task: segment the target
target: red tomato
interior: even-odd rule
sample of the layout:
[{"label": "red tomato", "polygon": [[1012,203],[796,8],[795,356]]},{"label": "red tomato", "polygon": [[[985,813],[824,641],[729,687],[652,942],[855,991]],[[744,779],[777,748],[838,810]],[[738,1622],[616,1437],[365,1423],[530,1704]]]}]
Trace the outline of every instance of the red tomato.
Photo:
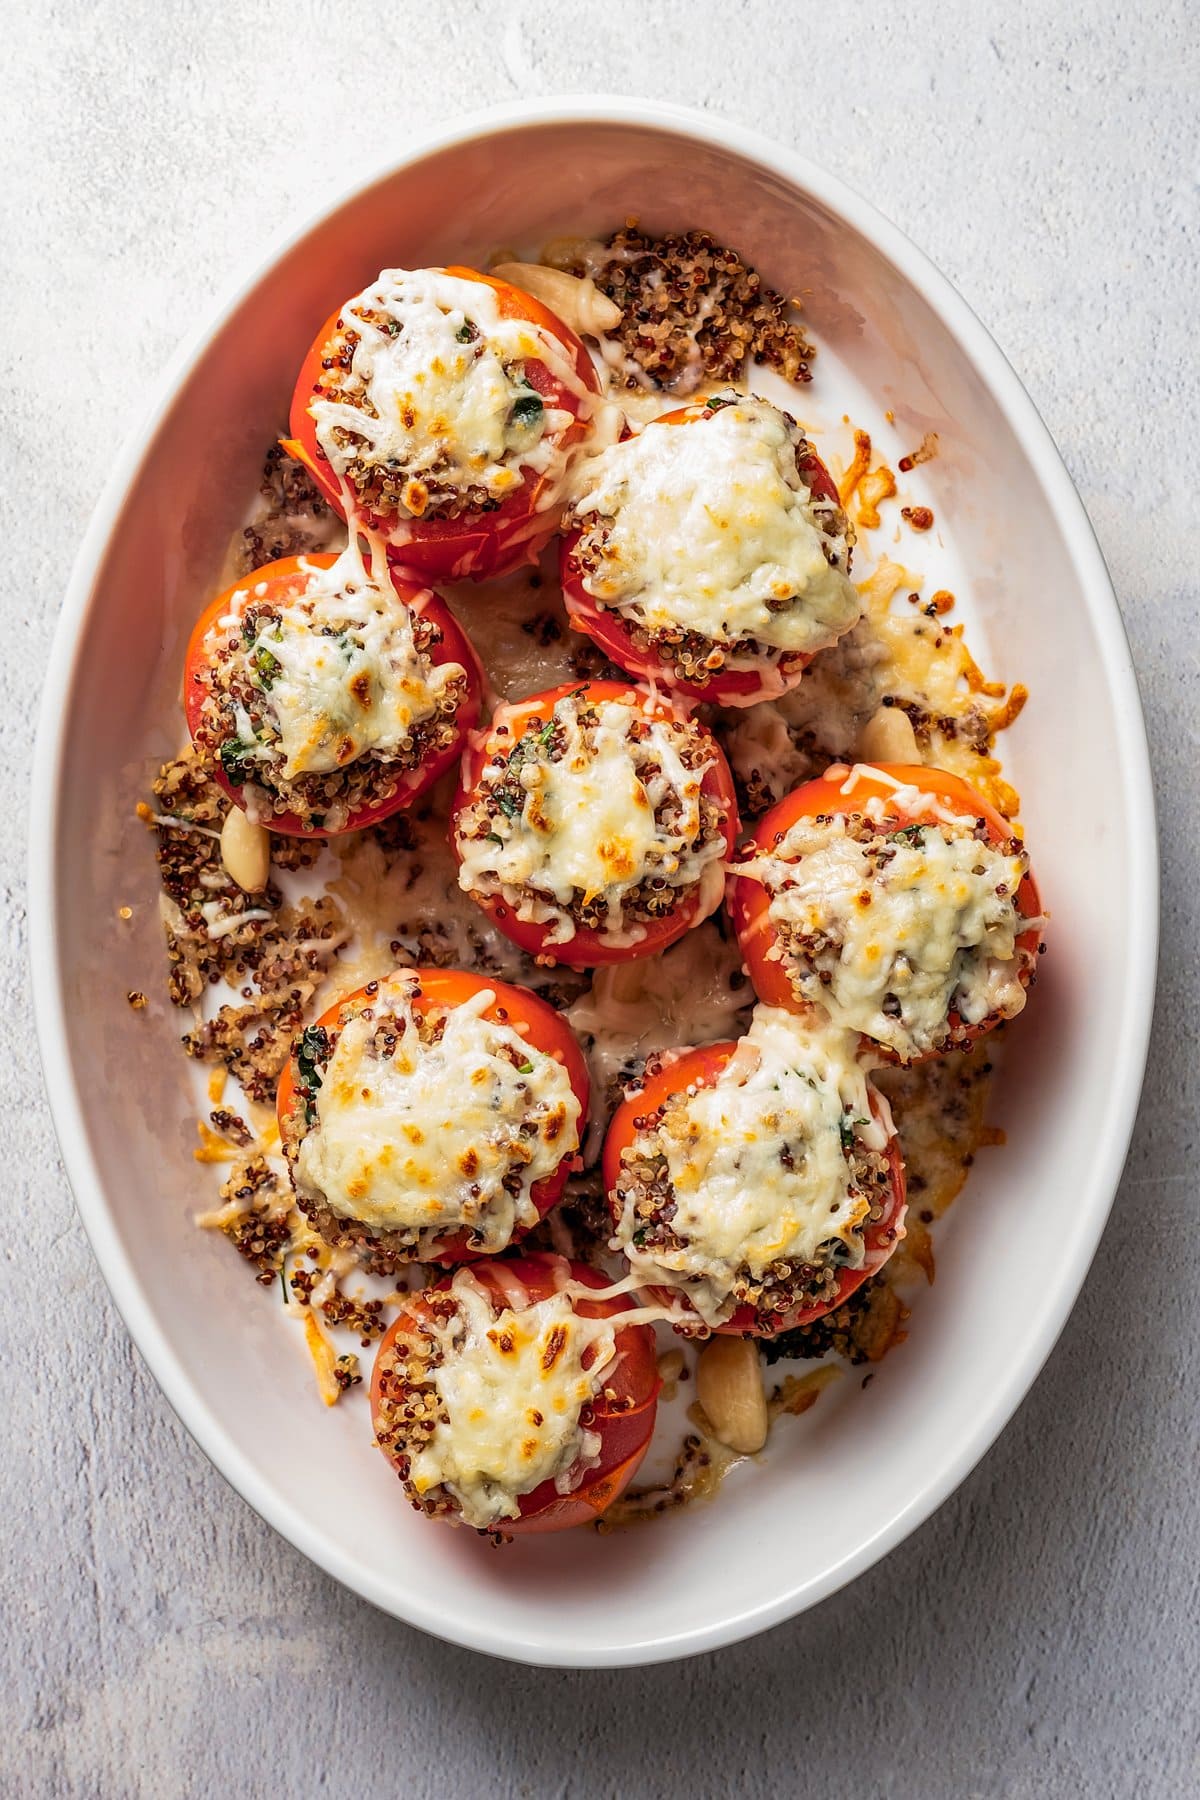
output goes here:
[{"label": "red tomato", "polygon": [[[581,693],[598,702],[632,698],[653,717],[691,723],[710,744],[713,760],[702,781],[702,792],[711,796],[720,808],[727,855],[732,854],[739,827],[734,783],[724,754],[711,735],[682,709],[624,682],[607,680],[565,685],[497,708],[487,732],[476,733],[463,758],[460,787],[451,815],[451,845],[461,863],[456,830],[459,813],[474,800],[483,770],[498,746],[509,752],[532,727],[546,724],[557,700]],[[692,926],[701,922],[699,894],[693,889],[672,913],[646,923],[646,935],[634,944],[616,946],[604,942],[596,930],[578,926],[572,939],[564,943],[548,942],[548,925],[516,918],[502,897],[471,895],[507,936],[528,954],[583,968],[642,958],[663,950],[683,937]],[[507,726],[508,736],[499,739],[496,729]]]},{"label": "red tomato", "polygon": [[[634,642],[632,622],[616,609],[604,607],[588,592],[576,552],[583,531],[577,530],[564,537],[560,551],[560,573],[565,605],[571,625],[590,636],[612,661],[632,674],[663,684],[676,693],[702,700],[744,705],[780,694],[797,684],[812,656],[789,657],[787,674],[778,671],[778,657],[764,658],[762,668],[734,668],[715,672],[705,684],[691,682],[677,675],[668,656],[651,647],[641,648]],[[836,484],[811,445],[798,462],[799,471],[815,497],[840,505]],[[688,424],[710,415],[704,401],[661,414],[646,429]]]},{"label": "red tomato", "polygon": [[[897,827],[924,821],[896,803],[894,786],[862,774],[849,795],[841,793],[850,769],[837,764],[826,774],[795,789],[766,814],[743,844],[740,855],[746,857],[773,852],[791,827],[802,817],[859,813],[867,799],[880,797]],[[782,961],[769,956],[777,937],[769,913],[769,895],[761,882],[732,875],[726,900],[755,990],[764,1003],[797,1012],[809,1010],[796,996]],[[873,765],[884,775],[938,799],[956,814],[985,821],[990,842],[1003,845],[1013,839],[1012,825],[966,781],[949,772],[918,765]],[[1039,919],[1042,909],[1034,877],[1028,873],[1018,890],[1017,903],[1023,917]],[[998,1022],[996,1017],[967,1027],[953,1013],[950,1018],[962,1046],[974,1041]],[[1041,930],[1035,924],[1017,938],[1018,947],[1036,958]],[[872,1045],[877,1054],[898,1060],[887,1046]],[[1022,968],[1021,979],[1027,983],[1030,970]]]},{"label": "red tomato", "polygon": [[[478,655],[442,599],[429,590],[408,580],[389,566],[389,578],[399,600],[437,626],[441,638],[429,651],[432,664],[459,663],[467,675],[467,694],[458,714],[459,733],[452,742],[401,776],[394,795],[355,809],[337,834],[302,821],[294,812],[272,815],[268,828],[281,834],[326,837],[371,826],[413,803],[458,759],[465,739],[478,720],[481,704],[482,678]],[[281,606],[304,595],[308,582],[307,568],[328,569],[338,560],[332,553],[278,560],[253,572],[216,597],[205,610],[193,630],[186,655],[183,700],[192,740],[198,744],[206,686],[202,674],[211,661],[205,643],[216,621],[234,609],[235,595],[244,595],[239,611],[252,599],[268,599]],[[242,786],[230,780],[217,759],[212,770],[214,778],[238,807],[243,805]],[[261,596],[254,591],[264,583],[269,591]]]},{"label": "red tomato", "polygon": [[[563,1064],[580,1107],[578,1129],[580,1140],[587,1124],[590,1087],[586,1064],[577,1038],[561,1016],[530,990],[463,971],[424,968],[414,971],[420,978],[420,992],[411,1001],[415,1012],[445,1011],[469,1000],[484,989],[496,996],[482,1017],[502,1022],[519,1031],[534,1048]],[[578,1153],[577,1145],[567,1151],[555,1172],[533,1184],[529,1194],[540,1220],[559,1200]],[[358,1010],[370,1005],[375,995],[364,986],[333,1005],[313,1023],[336,1039],[341,1013],[346,1006]],[[294,1058],[290,1058],[280,1076],[277,1094],[277,1114],[281,1131],[298,1102]],[[435,1260],[448,1264],[466,1262],[482,1254],[463,1230],[446,1239],[437,1249]],[[518,1229],[511,1242],[526,1234]]]},{"label": "red tomato", "polygon": [[[900,1239],[906,1204],[905,1170],[897,1135],[891,1134],[886,1152],[890,1168],[889,1202],[880,1220],[868,1224],[864,1232],[866,1254],[863,1268],[840,1270],[833,1298],[816,1305],[799,1306],[787,1313],[761,1316],[750,1303],[739,1306],[725,1322],[715,1328],[717,1333],[769,1337],[808,1323],[839,1307],[888,1260]],[[611,1119],[602,1157],[602,1172],[614,1226],[619,1225],[622,1209],[616,1192],[622,1154],[639,1134],[636,1121],[659,1110],[670,1098],[691,1086],[706,1087],[713,1085],[738,1046],[731,1040],[691,1049],[650,1076],[641,1090],[623,1102]],[[647,1288],[647,1296],[685,1317],[695,1317],[690,1302],[678,1287]],[[882,1114],[874,1089],[869,1090],[872,1115],[878,1120]]]},{"label": "red tomato", "polygon": [[[555,1531],[596,1520],[625,1489],[643,1459],[654,1429],[659,1381],[653,1330],[643,1323],[616,1331],[616,1356],[604,1376],[604,1387],[613,1395],[598,1394],[584,1418],[601,1439],[598,1462],[571,1493],[559,1495],[553,1481],[546,1481],[519,1498],[520,1517],[496,1526],[505,1535]],[[506,1309],[517,1311],[553,1296],[569,1280],[583,1286],[604,1290],[611,1283],[595,1270],[551,1254],[539,1254],[471,1264],[471,1273],[494,1299],[497,1314]],[[431,1317],[427,1292],[411,1296],[381,1342],[372,1377],[371,1401],[376,1430],[387,1424],[385,1406],[404,1392],[391,1370],[391,1352],[398,1336],[415,1334],[421,1323]],[[575,1311],[585,1317],[616,1317],[632,1305],[625,1295],[613,1299],[575,1302]],[[447,1290],[453,1277],[446,1276],[432,1292]],[[404,1472],[390,1452],[385,1451],[403,1477]],[[453,1517],[452,1508],[438,1516]]]},{"label": "red tomato", "polygon": [[[549,506],[538,517],[538,500],[546,485],[546,478],[526,470],[522,487],[493,511],[471,511],[451,519],[412,520],[407,534],[390,553],[408,569],[430,580],[493,578],[535,559],[558,528],[558,508]],[[344,314],[341,307],[322,326],[302,365],[291,404],[290,437],[281,441],[285,450],[306,466],[327,500],[342,517],[346,516],[343,489],[318,442],[309,404]],[[538,300],[505,282],[465,267],[449,266],[445,274],[480,283],[495,291],[502,318],[521,318],[554,335],[571,353],[578,379],[594,394],[601,388],[588,352],[574,332]],[[578,417],[582,400],[539,360],[525,363],[525,377],[551,408],[572,413],[573,421],[555,439],[562,447],[584,436],[587,423]],[[388,540],[395,521],[363,514],[358,519],[363,527]]]}]

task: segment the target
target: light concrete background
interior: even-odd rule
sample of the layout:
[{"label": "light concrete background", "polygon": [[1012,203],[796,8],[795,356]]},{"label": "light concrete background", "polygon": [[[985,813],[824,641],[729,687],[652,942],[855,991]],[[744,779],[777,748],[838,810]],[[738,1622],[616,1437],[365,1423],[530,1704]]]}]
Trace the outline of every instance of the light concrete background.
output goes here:
[{"label": "light concrete background", "polygon": [[[428,7],[133,0],[27,7],[3,0],[5,99],[0,111],[0,506],[8,549],[0,726],[12,824],[3,845],[3,1084],[8,1136],[3,1309],[5,1450],[0,1460],[0,1526],[6,1594],[0,1682],[0,1792],[6,1795],[472,1795],[1157,1796],[1198,1792],[1197,1228],[1197,762],[1196,345],[1200,28],[1184,3],[1117,6],[1098,0],[839,7],[459,0]],[[474,104],[553,91],[625,91],[695,102],[801,146],[868,194],[954,278],[1005,348],[1056,436],[1099,530],[1132,637],[1153,739],[1165,863],[1164,947],[1156,1037],[1141,1119],[1116,1212],[1083,1297],[1038,1387],[982,1467],[914,1540],[840,1596],[765,1638],[683,1666],[628,1674],[533,1674],[448,1648],[386,1620],[318,1574],[235,1498],[184,1435],[138,1361],[98,1276],[64,1182],[44,1104],[25,994],[22,825],[36,693],[69,562],[109,463],[174,347],[269,231],[410,136]]]}]

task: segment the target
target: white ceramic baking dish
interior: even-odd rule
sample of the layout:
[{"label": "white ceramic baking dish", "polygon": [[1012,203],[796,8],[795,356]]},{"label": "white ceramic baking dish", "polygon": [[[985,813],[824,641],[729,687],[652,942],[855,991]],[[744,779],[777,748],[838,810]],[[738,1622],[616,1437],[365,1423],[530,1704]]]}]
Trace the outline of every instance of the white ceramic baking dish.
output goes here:
[{"label": "white ceramic baking dish", "polygon": [[[47,679],[36,761],[30,917],[38,1026],[53,1110],[72,1186],[105,1277],[140,1349],[185,1425],[246,1500],[308,1556],[375,1604],[434,1633],[497,1655],[556,1665],[609,1665],[673,1658],[729,1642],[802,1610],[866,1568],[924,1520],[983,1455],[1032,1383],[1077,1296],[1111,1203],[1135,1114],[1151,1012],[1157,917],[1156,850],[1146,744],[1128,649],[1106,571],[1076,493],[1028,397],[983,327],[920,253],[861,200],[794,153],[711,117],[643,102],[584,100],[511,107],[454,125],[284,239],[171,370],[151,419],[120,455],[77,560]],[[208,1192],[191,1157],[196,1126],[176,1017],[155,997],[145,1015],[129,1010],[127,989],[155,990],[160,958],[153,861],[133,809],[157,760],[177,747],[180,656],[316,323],[383,265],[473,261],[501,244],[529,247],[559,233],[608,228],[633,212],[660,229],[702,226],[736,246],[786,292],[802,290],[821,347],[914,441],[936,429],[942,453],[925,471],[928,493],[969,577],[969,639],[1001,677],[1026,681],[1033,699],[1004,744],[1052,921],[1043,980],[996,1099],[1009,1146],[982,1159],[939,1236],[939,1277],[869,1389],[849,1378],[731,1478],[718,1501],[623,1535],[524,1539],[502,1552],[413,1516],[371,1440],[363,1407],[321,1408],[295,1341],[220,1240],[191,1225]]]}]

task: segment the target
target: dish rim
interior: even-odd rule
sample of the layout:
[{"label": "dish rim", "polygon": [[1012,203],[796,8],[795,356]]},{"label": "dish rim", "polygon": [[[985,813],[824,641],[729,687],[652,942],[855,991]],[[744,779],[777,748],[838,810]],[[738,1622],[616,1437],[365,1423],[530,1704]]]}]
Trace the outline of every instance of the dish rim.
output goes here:
[{"label": "dish rim", "polygon": [[1048,429],[1013,368],[963,297],[908,237],[840,179],[753,129],[689,107],[621,96],[579,95],[510,102],[465,114],[336,191],[273,236],[247,272],[227,283],[203,325],[169,362],[146,408],[117,455],[80,545],[55,630],[39,710],[32,780],[29,859],[29,950],[36,1031],[53,1124],[75,1203],[108,1289],[141,1355],[178,1418],[215,1468],[261,1517],[326,1573],[385,1612],[455,1644],[519,1663],[544,1664],[549,1646],[490,1629],[486,1619],[448,1620],[426,1605],[370,1581],[243,1457],[153,1316],[108,1206],[71,1069],[67,1018],[55,940],[58,802],[68,735],[66,711],[57,703],[74,681],[83,627],[99,569],[152,442],[184,383],[245,297],[292,246],[359,193],[427,157],[503,130],[559,125],[625,125],[700,142],[758,165],[824,205],[874,246],[931,307],[999,406],[1051,508],[1078,577],[1114,713],[1117,765],[1129,799],[1131,949],[1125,972],[1123,1051],[1100,1131],[1096,1165],[1101,1172],[1086,1209],[1089,1223],[1069,1264],[1055,1269],[1053,1302],[968,1433],[905,1508],[823,1574],[794,1583],[768,1602],[725,1614],[711,1623],[598,1653],[578,1645],[569,1667],[625,1667],[672,1660],[724,1647],[804,1611],[864,1572],[932,1515],[987,1453],[1033,1385],[1077,1300],[1115,1197],[1135,1121],[1145,1070],[1153,1013],[1159,922],[1157,833],[1148,740],[1130,649],[1113,586],[1088,515]]}]

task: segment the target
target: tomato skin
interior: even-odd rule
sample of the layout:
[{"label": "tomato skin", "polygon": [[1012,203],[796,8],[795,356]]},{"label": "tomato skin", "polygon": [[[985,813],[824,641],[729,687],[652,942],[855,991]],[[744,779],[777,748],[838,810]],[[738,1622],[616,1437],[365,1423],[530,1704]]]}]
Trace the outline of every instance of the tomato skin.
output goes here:
[{"label": "tomato skin", "polygon": [[[640,678],[650,680],[690,699],[742,706],[781,695],[797,685],[812,658],[811,654],[790,659],[788,673],[781,672],[775,660],[765,660],[763,669],[742,668],[717,671],[703,685],[680,678],[668,656],[649,646],[642,649],[633,639],[631,624],[618,610],[601,606],[585,587],[583,570],[576,554],[583,532],[577,529],[564,537],[560,549],[560,576],[565,606],[572,627],[589,636],[617,666]],[[812,446],[798,465],[814,496],[840,506],[836,484]],[[658,416],[646,429],[685,424],[705,414],[707,409],[702,401]]]},{"label": "tomato skin", "polygon": [[[562,1016],[531,991],[465,971],[421,968],[411,971],[420,977],[421,992],[411,1002],[416,1012],[459,1006],[485,989],[496,995],[482,1017],[519,1027],[530,1045],[564,1065],[579,1106],[580,1140],[588,1118],[590,1080],[580,1044]],[[530,1198],[541,1220],[559,1200],[579,1152],[571,1149],[553,1173],[532,1184]],[[463,1230],[442,1241],[432,1259],[447,1266],[472,1261],[483,1254]],[[336,1035],[340,1013],[348,1006],[358,1009],[371,1004],[376,997],[363,986],[332,1005],[312,1024]],[[293,1056],[280,1074],[275,1107],[281,1133],[297,1102]],[[510,1243],[516,1243],[532,1226],[516,1231]]]},{"label": "tomato skin", "polygon": [[[777,937],[769,915],[769,897],[763,884],[732,872],[727,886],[727,905],[753,985],[761,1002],[797,1013],[808,1012],[806,1004],[796,998],[782,961],[769,957]],[[895,792],[889,783],[860,778],[850,796],[840,792],[851,770],[845,765],[835,765],[826,774],[795,789],[764,815],[740,849],[743,858],[771,852],[799,819],[825,814],[846,815],[860,810],[867,799],[877,796],[888,803]],[[878,768],[883,775],[935,797],[955,812],[985,821],[991,842],[1005,844],[1013,838],[1011,824],[964,779],[949,772],[920,765],[857,765],[857,769]],[[1029,872],[1018,889],[1017,902],[1022,916],[1035,919],[1043,913],[1035,878]],[[995,1017],[961,1029],[956,1049],[972,1044],[999,1022]],[[1036,957],[1041,931],[1035,925],[1019,935],[1016,945]],[[901,1060],[891,1048],[871,1041],[871,1053],[893,1063]],[[898,806],[890,811],[898,825],[921,820]],[[921,1062],[944,1053],[936,1048],[910,1059]],[[1021,968],[1020,979],[1027,984],[1030,970]]]},{"label": "tomato skin", "polygon": [[[605,943],[600,932],[580,926],[568,942],[549,943],[547,924],[517,919],[501,896],[470,895],[506,936],[528,954],[576,968],[588,968],[642,958],[668,948],[701,921],[699,893],[693,892],[670,914],[647,923],[645,936],[629,946]],[[683,708],[649,694],[629,682],[602,680],[572,683],[498,707],[486,732],[476,733],[463,756],[459,788],[451,811],[450,842],[457,860],[463,862],[458,846],[457,822],[461,812],[473,801],[497,725],[508,725],[511,734],[504,742],[509,749],[517,743],[532,719],[546,720],[559,699],[582,692],[597,703],[634,697],[653,717],[695,724]],[[711,796],[720,808],[726,856],[732,855],[739,827],[736,796],[732,775],[721,747],[712,739],[713,761],[702,782],[702,792]]]},{"label": "tomato skin", "polygon": [[[520,1517],[502,1522],[496,1529],[506,1536],[557,1531],[597,1520],[627,1486],[644,1457],[653,1433],[660,1382],[652,1327],[642,1324],[616,1332],[618,1358],[606,1383],[620,1400],[633,1400],[630,1410],[614,1412],[601,1395],[593,1404],[590,1427],[601,1437],[600,1460],[574,1492],[561,1496],[549,1480],[519,1499]],[[522,1288],[530,1305],[552,1296],[567,1277],[580,1285],[602,1289],[610,1285],[607,1278],[592,1268],[546,1252],[470,1264],[470,1272],[496,1300],[498,1311],[513,1303]],[[423,1293],[410,1298],[380,1343],[372,1375],[371,1402],[373,1419],[378,1423],[381,1409],[381,1379],[386,1351],[410,1325],[430,1315]],[[626,1295],[607,1300],[575,1302],[576,1311],[586,1317],[616,1317],[633,1305]],[[445,1291],[453,1279],[447,1274],[432,1291]]]},{"label": "tomato skin", "polygon": [[[864,1268],[840,1270],[834,1297],[816,1306],[799,1306],[784,1314],[770,1314],[764,1319],[750,1303],[739,1306],[726,1321],[713,1328],[715,1334],[771,1337],[811,1322],[843,1304],[885,1262],[899,1242],[906,1204],[905,1170],[897,1135],[891,1134],[887,1150],[891,1183],[891,1204],[882,1218],[863,1233],[867,1252]],[[711,1087],[739,1046],[733,1041],[724,1041],[695,1048],[669,1062],[646,1080],[642,1089],[622,1103],[612,1115],[602,1154],[602,1174],[614,1228],[619,1226],[622,1209],[617,1193],[622,1154],[638,1135],[635,1121],[656,1111],[673,1096],[692,1086]],[[675,1329],[688,1332],[688,1320],[698,1318],[685,1294],[676,1288],[648,1286],[647,1297],[677,1311],[684,1320]],[[873,1117],[882,1117],[873,1089],[870,1096]]]},{"label": "tomato skin", "polygon": [[[490,579],[534,560],[557,529],[557,510],[548,506],[544,519],[531,528],[545,479],[526,470],[522,488],[492,512],[468,514],[455,519],[412,520],[410,538],[388,550],[391,558],[408,570],[428,580]],[[302,363],[290,407],[290,437],[282,440],[284,450],[303,463],[338,516],[347,517],[343,489],[319,444],[308,403],[321,376],[326,349],[345,310],[340,306],[323,325]],[[590,392],[598,394],[601,387],[590,357],[578,336],[542,303],[509,284],[478,271],[451,264],[445,274],[480,283],[494,290],[502,318],[522,318],[553,334],[571,352],[577,376]],[[542,362],[532,361],[525,364],[526,377],[537,392],[576,417],[557,440],[564,445],[582,438],[588,426],[579,416],[580,397],[561,385]],[[386,540],[392,527],[389,521],[356,511],[356,523]]]},{"label": "tomato skin", "polygon": [[[364,829],[411,805],[426,792],[460,756],[463,744],[478,721],[482,702],[483,674],[476,650],[442,599],[389,565],[388,578],[399,600],[436,624],[442,639],[429,653],[434,666],[459,663],[467,677],[467,693],[458,714],[458,733],[449,744],[405,774],[393,796],[354,809],[337,832],[302,821],[293,811],[271,815],[268,830],[285,835],[324,838]],[[263,582],[276,591],[272,597],[281,603],[302,596],[307,585],[306,569],[328,569],[339,559],[331,553],[284,559],[262,566],[217,596],[204,610],[192,632],[185,659],[183,699],[188,728],[194,742],[198,743],[205,690],[201,675],[208,662],[204,643],[215,622],[231,610],[235,594],[251,592]],[[212,776],[234,804],[244,810],[243,785],[232,782],[218,759],[213,762]]]}]

